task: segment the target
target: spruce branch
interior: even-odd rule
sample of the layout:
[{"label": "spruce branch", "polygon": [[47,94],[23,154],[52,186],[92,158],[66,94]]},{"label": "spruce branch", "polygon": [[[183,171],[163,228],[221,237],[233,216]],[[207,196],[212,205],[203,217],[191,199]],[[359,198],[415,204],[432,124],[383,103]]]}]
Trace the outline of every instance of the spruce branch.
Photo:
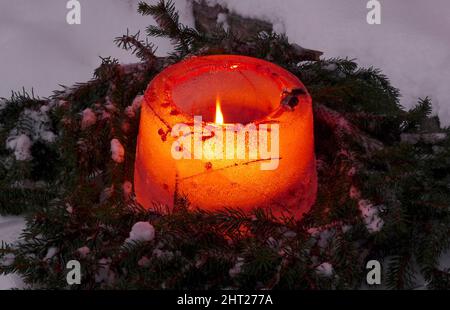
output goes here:
[{"label": "spruce branch", "polygon": [[197,31],[180,23],[179,19],[179,15],[172,0],[161,0],[155,5],[150,5],[145,2],[140,2],[137,11],[143,15],[150,15],[154,18],[158,25],[158,27],[152,25],[147,27],[146,32],[150,36],[168,37],[175,45],[175,50],[179,53],[178,57],[182,57],[190,53],[191,53],[191,46],[192,42],[198,35]]},{"label": "spruce branch", "polygon": [[419,101],[416,106],[409,111],[407,113],[405,121],[402,125],[403,132],[415,132],[420,129],[421,124],[431,115],[432,111],[432,103],[429,97],[419,98]]},{"label": "spruce branch", "polygon": [[409,253],[404,253],[406,254],[396,256],[391,258],[388,269],[389,270],[387,279],[388,285],[391,289],[408,289],[412,288],[415,284],[415,275],[413,266],[412,255]]},{"label": "spruce branch", "polygon": [[156,49],[154,45],[148,41],[148,38],[145,39],[145,41],[140,39],[140,32],[135,33],[137,34],[131,35],[129,34],[129,30],[127,28],[127,34],[120,37],[117,37],[114,41],[117,46],[127,51],[130,51],[143,61],[151,65],[157,60],[155,55]]}]

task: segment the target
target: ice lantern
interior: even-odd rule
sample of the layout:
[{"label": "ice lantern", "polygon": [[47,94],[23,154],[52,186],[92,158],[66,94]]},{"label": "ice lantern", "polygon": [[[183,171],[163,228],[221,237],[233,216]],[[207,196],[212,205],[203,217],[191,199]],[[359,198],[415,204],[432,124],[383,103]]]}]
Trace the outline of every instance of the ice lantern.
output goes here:
[{"label": "ice lantern", "polygon": [[[247,212],[257,208],[269,209],[277,216],[288,215],[299,219],[315,203],[317,188],[317,178],[315,162],[312,105],[311,98],[304,86],[295,76],[276,65],[259,59],[233,55],[218,55],[191,58],[167,68],[153,79],[145,93],[141,114],[134,177],[135,192],[139,203],[146,208],[164,205],[172,209],[177,197],[186,197],[192,207],[213,211],[225,208],[238,208]],[[251,149],[259,144],[262,127],[268,135],[266,147],[278,147],[278,162],[275,169],[262,169],[262,164],[269,160],[258,150],[256,158],[250,158]],[[230,136],[213,134],[208,129],[224,129],[234,125],[236,138],[231,136],[233,148],[216,148],[206,145],[214,139],[230,141]],[[244,139],[236,137],[249,126],[257,127],[258,140],[251,137],[249,132],[244,133]],[[174,146],[187,155],[180,159],[173,155]],[[189,145],[180,145],[179,138],[191,138]],[[245,150],[245,158],[228,155]],[[211,149],[215,152],[224,152],[222,157],[210,156]],[[272,135],[271,128],[276,124],[278,136]],[[184,124],[184,130],[180,130],[180,124]],[[202,157],[197,156],[200,147]]]}]

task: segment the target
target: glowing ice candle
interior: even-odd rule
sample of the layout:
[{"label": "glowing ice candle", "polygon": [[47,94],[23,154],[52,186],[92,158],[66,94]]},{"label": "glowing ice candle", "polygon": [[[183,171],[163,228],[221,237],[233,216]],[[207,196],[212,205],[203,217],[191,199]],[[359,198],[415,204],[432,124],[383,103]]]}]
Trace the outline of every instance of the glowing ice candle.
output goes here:
[{"label": "glowing ice candle", "polygon": [[142,107],[136,157],[134,185],[138,202],[147,209],[161,204],[172,208],[177,197],[185,196],[192,207],[208,210],[219,210],[226,207],[250,211],[256,208],[270,209],[275,215],[291,215],[298,219],[314,205],[317,188],[317,179],[315,162],[312,106],[311,99],[303,84],[292,74],[269,62],[249,57],[230,55],[194,57],[169,67],[153,79],[145,93]]}]

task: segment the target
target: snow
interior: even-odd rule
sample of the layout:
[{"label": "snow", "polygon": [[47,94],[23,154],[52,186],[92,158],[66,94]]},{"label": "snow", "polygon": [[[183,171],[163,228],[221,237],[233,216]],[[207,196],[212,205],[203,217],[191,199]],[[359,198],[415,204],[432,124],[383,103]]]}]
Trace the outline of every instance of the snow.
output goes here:
[{"label": "snow", "polygon": [[112,139],[111,142],[111,150],[112,156],[111,158],[117,163],[123,163],[125,154],[125,150],[124,148],[118,139]]},{"label": "snow", "polygon": [[[22,217],[14,216],[0,216],[0,243],[2,242],[11,243],[17,240],[22,231],[24,227],[25,223],[24,219]],[[24,287],[24,284],[20,277],[16,274],[11,274],[6,276],[4,275],[0,275],[0,290],[15,288],[20,288]],[[11,256],[6,263],[11,262]]]},{"label": "snow", "polygon": [[166,251],[159,249],[154,249],[153,253],[152,254],[156,257],[160,259],[166,260],[170,260],[173,259],[174,255],[174,253],[170,251]]},{"label": "snow", "polygon": [[139,258],[138,265],[141,267],[148,267],[150,264],[150,259],[148,257],[144,256],[143,257],[142,256],[140,260]]},{"label": "snow", "polygon": [[13,137],[8,138],[6,144],[7,148],[13,151],[15,156],[16,160],[21,161],[26,161],[31,160],[32,156],[31,155],[31,149],[32,143],[30,139],[27,135],[23,134],[21,134],[21,135]]},{"label": "snow", "polygon": [[17,289],[23,288],[25,285],[22,279],[16,274],[9,274],[11,275],[3,276],[5,275],[0,275],[0,290],[4,290]]},{"label": "snow", "polygon": [[72,206],[68,204],[66,204],[66,211],[70,214],[72,214],[74,210]]},{"label": "snow", "polygon": [[444,133],[440,133],[420,134],[412,134],[404,133],[402,134],[401,135],[401,141],[405,143],[412,144],[416,144],[421,141],[422,141],[429,144],[436,144],[446,139],[448,134]]},{"label": "snow", "polygon": [[229,274],[231,278],[235,277],[241,273],[242,266],[244,265],[244,258],[240,257],[238,257],[236,262],[234,266],[229,270]]},{"label": "snow", "polygon": [[356,175],[356,171],[357,173],[356,167],[351,167],[353,168],[350,168],[347,174],[348,177],[352,177]]},{"label": "snow", "polygon": [[77,250],[77,251],[80,255],[81,258],[86,258],[89,253],[90,255],[90,251],[89,247],[85,246],[82,247]]},{"label": "snow", "polygon": [[446,269],[450,271],[450,250],[447,250],[441,257],[439,261],[439,268],[442,270]]},{"label": "snow", "polygon": [[49,131],[45,131],[41,132],[40,136],[42,140],[49,142],[53,142],[56,138],[56,136],[53,132]]},{"label": "snow", "polygon": [[39,110],[29,109],[24,110],[19,117],[18,124],[23,124],[11,130],[6,141],[6,147],[14,152],[15,160],[22,161],[32,160],[31,149],[33,142],[39,140],[50,143],[54,142],[57,136],[50,129],[50,119],[48,113],[51,107],[48,105],[43,105]]},{"label": "snow", "polygon": [[4,267],[8,267],[12,265],[13,264],[15,259],[15,255],[11,253],[9,253],[5,255],[0,260],[0,265]]},{"label": "snow", "polygon": [[228,31],[230,26],[229,27],[228,20],[228,15],[224,13],[219,13],[217,17],[217,23],[222,26],[225,31]]},{"label": "snow", "polygon": [[284,231],[283,236],[286,238],[295,238],[297,235],[297,233],[293,231],[289,230],[285,232]]},{"label": "snow", "polygon": [[308,233],[314,238],[317,240],[317,245],[322,249],[327,247],[331,238],[332,238],[335,233],[335,229],[332,227],[327,228],[326,225],[325,227],[321,227],[317,228],[316,227],[310,228],[308,229]]},{"label": "snow", "polygon": [[365,224],[367,229],[370,233],[374,233],[379,232],[382,228],[384,224],[384,222],[379,216],[379,207],[373,205],[370,201],[366,200],[360,200],[358,204],[359,210],[360,210]]},{"label": "snow", "polygon": [[95,124],[97,120],[95,113],[89,107],[82,112],[82,114],[81,129],[85,129]]},{"label": "snow", "polygon": [[110,258],[103,258],[98,261],[98,269],[95,275],[95,280],[98,284],[103,282],[107,284],[112,284],[115,278],[115,274],[110,269],[110,265],[112,261]]},{"label": "snow", "polygon": [[144,96],[140,95],[134,99],[132,104],[130,106],[126,107],[125,111],[126,115],[130,118],[134,118],[136,115],[142,104],[142,102],[144,98]]},{"label": "snow", "polygon": [[319,276],[326,277],[331,277],[333,274],[333,267],[330,263],[326,262],[323,263],[316,267],[316,272]]},{"label": "snow", "polygon": [[[51,131],[49,129],[51,122],[48,113],[51,107],[47,105],[42,105],[39,110],[25,109],[20,116],[18,123],[27,122],[32,129],[31,130],[27,130],[27,134],[29,134],[31,139],[35,141],[40,139],[46,142],[52,143],[56,139],[56,135]],[[19,129],[13,129],[9,136],[21,133]]]},{"label": "snow", "polygon": [[19,236],[20,235],[25,224],[25,220],[21,217],[17,216],[0,216],[0,244],[2,241],[5,242],[10,243],[16,240]]},{"label": "snow", "polygon": [[1,111],[5,108],[6,104],[6,100],[0,99],[0,111]]},{"label": "snow", "polygon": [[44,256],[44,261],[46,261],[50,260],[59,252],[58,248],[54,247],[50,247],[47,251],[47,253],[45,257]]},{"label": "snow", "polygon": [[104,99],[106,100],[105,107],[108,112],[116,112],[117,110],[116,106],[115,106],[113,101],[111,100],[109,96],[108,96]]},{"label": "snow", "polygon": [[129,235],[129,239],[128,237],[125,242],[127,243],[132,242],[145,242],[152,241],[155,237],[155,230],[153,226],[148,222],[136,222],[138,223],[134,224]]}]

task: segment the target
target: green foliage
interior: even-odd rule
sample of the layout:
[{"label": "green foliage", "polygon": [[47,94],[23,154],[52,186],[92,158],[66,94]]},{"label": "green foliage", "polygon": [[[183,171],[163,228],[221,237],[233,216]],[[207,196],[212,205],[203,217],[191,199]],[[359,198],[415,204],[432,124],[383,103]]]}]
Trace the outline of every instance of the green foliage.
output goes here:
[{"label": "green foliage", "polygon": [[[34,120],[24,113],[24,111],[39,111],[40,108],[47,105],[47,100],[36,98],[32,90],[30,94],[23,89],[22,92],[12,92],[11,99],[3,99],[3,107],[0,112],[0,214],[19,214],[30,208],[45,206],[55,195],[55,189],[50,185],[54,178],[55,171],[54,167],[49,165],[50,161],[58,162],[57,154],[50,143],[46,141],[40,140],[35,141],[30,150],[33,161],[23,161],[17,160],[11,150],[6,147],[12,133],[16,136],[21,134],[25,134],[29,137],[33,136],[35,129]],[[54,129],[52,124],[46,124],[51,130]]]},{"label": "green foliage", "polygon": [[364,112],[377,115],[381,114],[385,114],[394,116],[398,115],[401,109],[399,105],[399,93],[397,89],[390,85],[389,81],[378,69],[370,68],[359,68],[354,61],[346,59],[333,59],[324,61],[306,63],[299,66],[297,70],[299,75],[306,85],[311,85],[308,89],[315,99],[326,104],[337,111],[353,113],[360,112]]},{"label": "green foliage", "polygon": [[130,35],[127,29],[127,34],[121,37],[117,37],[114,41],[118,47],[122,48],[125,50],[130,51],[134,54],[144,62],[152,62],[156,59],[155,54],[156,50],[153,44],[149,42],[147,37],[145,41],[140,39],[140,31],[134,35]]},{"label": "green foliage", "polygon": [[405,122],[402,125],[404,132],[417,132],[420,128],[424,121],[431,115],[432,111],[432,101],[427,97],[423,99],[420,99],[417,105],[411,110],[410,110],[405,118]]},{"label": "green foliage", "polygon": [[[205,34],[180,24],[179,17],[171,1],[160,1],[157,5],[139,4],[139,13],[153,16],[160,26],[147,28],[147,34],[168,37],[175,44],[175,51],[169,59],[155,57],[153,45],[133,34],[115,39],[118,46],[136,54],[145,64],[122,66],[115,59],[103,58],[91,81],[58,91],[50,99],[40,100],[27,93],[13,95],[0,110],[0,213],[27,213],[27,225],[20,243],[1,245],[0,260],[13,253],[15,260],[10,266],[0,265],[0,272],[21,274],[28,284],[44,288],[91,289],[107,288],[120,289],[221,289],[225,288],[312,289],[351,289],[360,287],[365,279],[365,261],[377,258],[385,263],[387,285],[398,290],[416,286],[416,276],[419,271],[433,288],[449,288],[449,270],[439,270],[438,259],[449,247],[449,227],[450,141],[448,137],[432,144],[421,141],[414,144],[401,143],[401,134],[426,132],[424,124],[430,120],[431,103],[429,99],[420,100],[417,107],[408,112],[399,105],[399,93],[379,70],[359,68],[354,60],[333,59],[301,63],[286,36],[268,33],[260,34],[245,42],[220,28]],[[267,211],[256,210],[250,214],[234,209],[212,212],[198,210],[182,197],[177,197],[177,207],[168,213],[144,210],[124,188],[124,182],[132,181],[139,115],[130,115],[126,110],[163,66],[191,55],[205,55],[215,53],[235,53],[267,59],[283,66],[298,76],[308,87],[317,109],[323,104],[331,114],[320,117],[316,108],[316,154],[318,159],[319,191],[316,206],[300,221],[277,219]],[[27,125],[17,123],[26,108],[38,109],[49,104],[51,125],[58,137],[54,143],[33,142],[31,161],[16,161],[5,142],[11,131],[18,126],[26,130]],[[150,222],[156,230],[156,238],[148,242],[125,242],[133,225],[140,221]],[[384,223],[380,231],[370,231],[361,213],[361,201],[369,201]],[[82,263],[83,277],[81,286],[67,286],[65,264],[73,258]],[[118,164],[111,159],[110,142],[115,137],[125,147],[125,162]],[[89,108],[96,116],[96,122],[85,128],[81,127],[83,111]],[[331,264],[333,271],[328,275],[319,274],[316,268],[323,263]],[[34,186],[13,189],[12,185],[25,180]],[[368,141],[382,147],[361,147],[361,141]],[[53,257],[46,257],[50,248],[58,249]],[[79,250],[88,247],[91,252],[84,254]],[[359,190],[350,197],[351,188]]]},{"label": "green foliage", "polygon": [[402,144],[386,148],[366,157],[365,161],[369,164],[361,176],[364,192],[373,200],[385,205],[385,226],[378,236],[375,242],[375,249],[385,256],[394,256],[389,264],[390,272],[389,282],[392,287],[403,288],[413,287],[413,271],[417,271],[416,264],[427,281],[435,281],[434,274],[441,256],[450,247],[450,214],[449,209],[450,193],[447,188],[450,183],[450,140],[446,139],[432,148],[423,142],[413,145]]},{"label": "green foliage", "polygon": [[43,101],[35,97],[33,89],[30,93],[23,89],[19,92],[12,91],[11,97],[9,100],[2,98],[4,100],[3,107],[0,111],[0,115],[2,122],[2,130],[9,130],[13,128],[16,124],[17,120],[22,112],[25,108],[29,108],[40,105]]},{"label": "green foliage", "polygon": [[191,47],[192,41],[198,38],[198,32],[194,29],[181,24],[179,21],[179,15],[175,8],[174,3],[169,0],[167,1],[160,1],[155,5],[150,5],[145,2],[140,2],[139,5],[138,12],[144,15],[152,15],[158,24],[160,26],[155,26],[151,25],[147,27],[146,32],[151,37],[166,37],[171,39],[175,46],[175,49],[177,53],[176,57],[182,58],[191,52]]}]

